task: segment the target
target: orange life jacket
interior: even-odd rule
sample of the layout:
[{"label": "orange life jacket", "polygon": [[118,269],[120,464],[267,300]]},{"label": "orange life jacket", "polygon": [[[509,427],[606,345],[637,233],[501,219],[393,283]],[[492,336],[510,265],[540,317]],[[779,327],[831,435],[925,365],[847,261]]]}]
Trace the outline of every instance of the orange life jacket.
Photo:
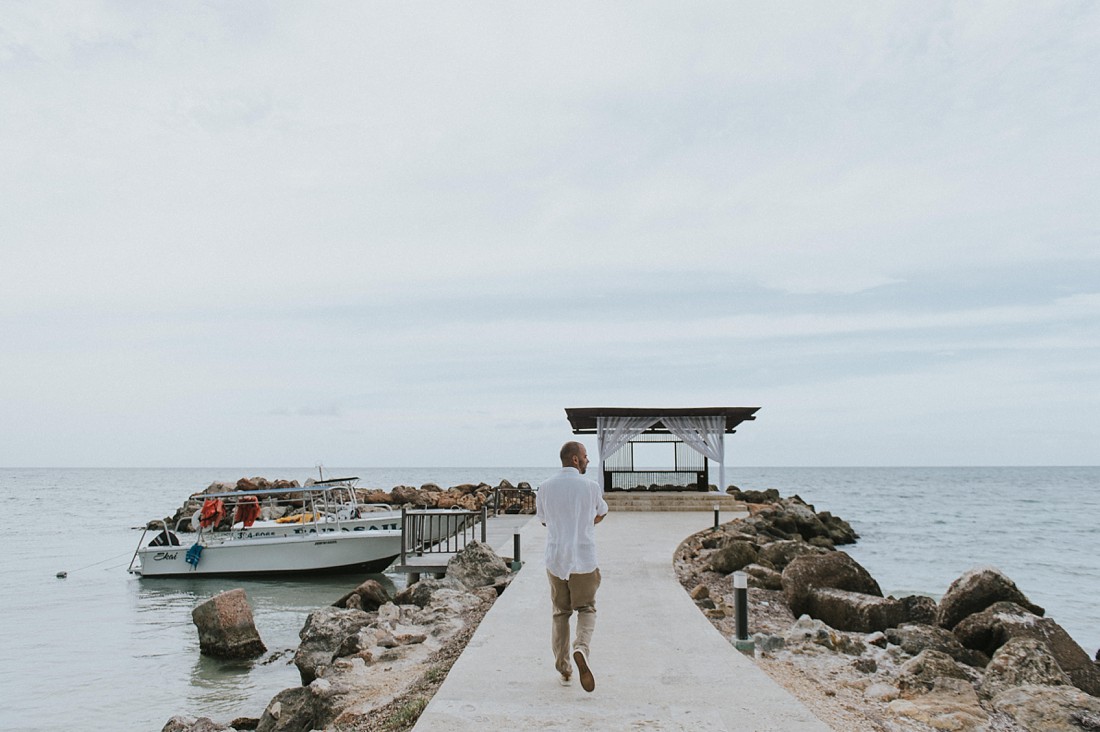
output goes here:
[{"label": "orange life jacket", "polygon": [[226,514],[224,503],[221,499],[206,499],[203,504],[200,515],[200,525],[204,528],[218,525],[224,518]]},{"label": "orange life jacket", "polygon": [[257,497],[252,495],[247,495],[240,498],[235,511],[233,521],[234,523],[241,522],[245,528],[252,526],[255,521],[259,518],[261,509]]}]

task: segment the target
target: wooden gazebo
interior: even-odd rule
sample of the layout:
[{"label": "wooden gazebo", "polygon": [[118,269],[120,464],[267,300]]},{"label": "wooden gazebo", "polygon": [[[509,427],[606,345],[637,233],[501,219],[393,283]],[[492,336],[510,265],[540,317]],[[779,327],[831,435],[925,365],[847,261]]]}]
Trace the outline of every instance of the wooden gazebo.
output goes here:
[{"label": "wooden gazebo", "polygon": [[[566,413],[575,434],[597,434],[599,457],[598,475],[604,491],[651,489],[708,491],[708,477],[708,460],[720,463],[719,491],[725,487],[724,435],[733,433],[742,422],[754,420],[759,407],[635,408],[566,408]],[[673,452],[671,464],[657,469],[635,464],[636,445],[670,443]]]}]

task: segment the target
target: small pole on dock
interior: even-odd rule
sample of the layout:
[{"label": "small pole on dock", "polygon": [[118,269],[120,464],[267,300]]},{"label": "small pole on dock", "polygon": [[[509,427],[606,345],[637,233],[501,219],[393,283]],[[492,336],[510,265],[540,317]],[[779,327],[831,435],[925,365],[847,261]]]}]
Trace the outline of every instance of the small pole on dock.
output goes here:
[{"label": "small pole on dock", "polygon": [[720,523],[720,504],[715,504],[712,506],[714,515],[714,529],[719,529]]},{"label": "small pole on dock", "polygon": [[748,587],[747,583],[748,575],[742,571],[735,571],[733,575],[735,614],[736,638],[734,645],[740,651],[754,651],[754,644],[748,635]]},{"label": "small pole on dock", "polygon": [[517,571],[522,567],[521,552],[521,537],[520,533],[516,532],[513,535],[513,555],[512,570]]}]

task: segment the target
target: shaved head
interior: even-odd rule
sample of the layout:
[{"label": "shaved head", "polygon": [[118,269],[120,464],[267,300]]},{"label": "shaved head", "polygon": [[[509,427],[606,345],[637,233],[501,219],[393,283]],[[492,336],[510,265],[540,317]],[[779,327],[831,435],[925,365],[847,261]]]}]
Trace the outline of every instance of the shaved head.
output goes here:
[{"label": "shaved head", "polygon": [[583,451],[587,451],[582,443],[574,441],[569,441],[564,444],[560,451],[560,458],[563,466],[571,465],[574,457],[580,457]]},{"label": "shaved head", "polygon": [[589,461],[587,455],[587,449],[583,443],[573,441],[565,443],[562,447],[560,453],[561,463],[563,467],[575,467],[581,474],[585,473]]}]

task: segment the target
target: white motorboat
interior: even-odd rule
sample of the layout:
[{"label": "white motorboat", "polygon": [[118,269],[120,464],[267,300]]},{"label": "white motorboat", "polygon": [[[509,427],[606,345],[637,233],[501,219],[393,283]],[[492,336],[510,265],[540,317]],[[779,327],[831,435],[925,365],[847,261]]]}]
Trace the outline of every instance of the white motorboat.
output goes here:
[{"label": "white motorboat", "polygon": [[[128,571],[146,577],[248,575],[354,571],[381,572],[402,552],[402,512],[391,507],[356,503],[353,478],[322,481],[304,487],[205,494],[203,509],[192,518],[195,534],[165,527],[144,532]],[[418,541],[438,541],[458,531],[468,521],[466,512],[441,512],[443,519],[434,523],[430,536],[417,537]],[[259,518],[292,499],[294,511],[278,518]],[[149,532],[155,535],[146,543]]]}]

